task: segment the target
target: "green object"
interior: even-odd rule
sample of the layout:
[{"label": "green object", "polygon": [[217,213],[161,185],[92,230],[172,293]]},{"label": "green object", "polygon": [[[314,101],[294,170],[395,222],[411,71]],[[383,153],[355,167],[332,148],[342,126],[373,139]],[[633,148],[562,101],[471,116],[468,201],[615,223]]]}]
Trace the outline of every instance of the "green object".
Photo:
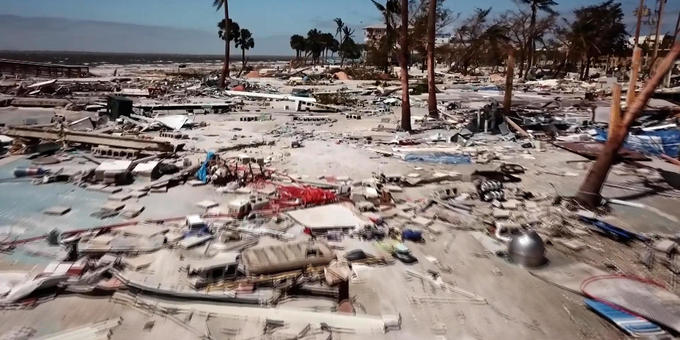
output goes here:
[{"label": "green object", "polygon": [[409,248],[402,243],[399,243],[395,245],[394,248],[395,251],[401,253],[408,253],[410,252]]}]

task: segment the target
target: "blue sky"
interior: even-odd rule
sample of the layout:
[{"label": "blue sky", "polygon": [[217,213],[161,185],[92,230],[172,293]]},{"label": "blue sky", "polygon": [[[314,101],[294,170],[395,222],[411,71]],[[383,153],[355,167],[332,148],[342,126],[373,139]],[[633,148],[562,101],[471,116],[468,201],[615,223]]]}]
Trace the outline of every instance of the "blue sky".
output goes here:
[{"label": "blue sky", "polygon": [[[28,17],[51,17],[161,26],[214,32],[216,23],[223,14],[212,7],[212,0],[121,0],[113,1],[91,0],[1,0],[0,13]],[[358,27],[378,22],[381,18],[369,0],[230,0],[230,15],[244,27],[249,28],[257,38],[288,37],[294,33],[304,33],[312,28],[319,28],[326,31],[334,30],[333,18],[340,17],[352,26]],[[478,0],[474,1],[446,0],[446,6],[456,12],[461,12],[464,17],[478,7],[483,8],[493,7],[493,12],[497,13],[518,7],[512,0]],[[568,14],[577,7],[597,3],[592,0],[555,0],[561,4],[556,8],[561,13]],[[668,0],[665,27],[670,30],[674,25],[680,5],[680,0]],[[639,0],[621,0],[628,22],[634,22],[632,11]],[[652,7],[656,5],[656,0],[646,0],[647,6]]]}]

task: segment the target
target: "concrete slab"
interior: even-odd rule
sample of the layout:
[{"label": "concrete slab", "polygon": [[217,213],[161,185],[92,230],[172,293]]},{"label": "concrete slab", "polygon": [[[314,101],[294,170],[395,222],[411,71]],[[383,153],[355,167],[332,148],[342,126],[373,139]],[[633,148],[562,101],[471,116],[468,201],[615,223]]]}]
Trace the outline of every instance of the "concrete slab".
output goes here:
[{"label": "concrete slab", "polygon": [[353,210],[342,204],[331,204],[328,205],[304,209],[294,210],[286,213],[292,218],[302,225],[311,229],[348,229],[364,225],[366,222],[357,216]]}]

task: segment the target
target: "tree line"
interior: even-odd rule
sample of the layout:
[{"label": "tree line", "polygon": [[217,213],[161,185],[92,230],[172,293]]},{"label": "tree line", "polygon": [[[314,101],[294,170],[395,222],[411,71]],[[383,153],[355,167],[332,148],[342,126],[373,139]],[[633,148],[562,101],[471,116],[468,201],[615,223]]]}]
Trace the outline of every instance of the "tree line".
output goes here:
[{"label": "tree line", "polygon": [[[428,70],[428,109],[431,117],[437,117],[435,78],[434,66],[436,62],[446,65],[450,71],[459,72],[465,75],[473,73],[480,67],[496,68],[503,65],[510,53],[516,57],[519,76],[528,79],[541,72],[560,78],[568,72],[577,72],[582,80],[588,79],[593,65],[622,65],[622,57],[630,55],[630,47],[627,41],[629,35],[623,22],[624,16],[620,3],[610,0],[577,8],[569,19],[560,16],[554,8],[559,4],[553,0],[511,0],[517,3],[517,9],[494,14],[491,8],[479,8],[466,18],[444,7],[445,0],[370,0],[380,14],[385,28],[383,34],[364,45],[354,42],[354,31],[339,18],[335,18],[336,28],[335,34],[322,32],[315,28],[308,31],[306,36],[295,34],[289,39],[297,58],[317,64],[339,54],[342,66],[346,60],[354,61],[363,58],[365,63],[389,73],[394,61],[399,61],[402,90],[402,110],[401,129],[410,131],[410,109],[408,93],[408,68],[419,60],[422,68]],[[215,7],[224,9],[225,18],[219,25],[220,37],[225,40],[225,61],[220,82],[222,88],[229,71],[229,41],[234,41],[242,50],[243,62],[245,66],[245,50],[254,46],[250,31],[233,28],[239,26],[230,20],[228,14],[228,0],[214,0]],[[449,29],[452,33],[449,42],[435,46],[435,34]],[[658,47],[655,37],[655,52]]]},{"label": "tree line", "polygon": [[517,57],[520,77],[526,78],[532,76],[537,69],[548,65],[552,77],[561,77],[567,72],[577,72],[583,80],[588,78],[592,64],[597,61],[631,55],[627,40],[628,36],[623,20],[624,16],[621,4],[610,0],[576,9],[572,21],[560,17],[554,9],[557,3],[551,0],[521,0],[519,9],[502,12],[494,18],[491,16],[492,8],[478,9],[471,15],[463,20],[455,30],[451,43],[441,48],[441,59],[450,64],[453,70],[467,75],[477,67],[502,65],[509,52],[515,53]]},{"label": "tree line", "polygon": [[309,57],[314,64],[320,63],[321,56],[326,62],[328,59],[328,52],[331,52],[331,59],[337,52],[341,59],[341,66],[343,66],[346,59],[351,60],[356,60],[362,57],[363,46],[355,42],[353,38],[355,30],[346,25],[341,18],[335,18],[336,29],[335,36],[331,33],[324,33],[315,28],[308,31],[306,37],[298,34],[291,36],[290,41],[291,48],[296,51],[296,59],[303,59],[306,61]]}]

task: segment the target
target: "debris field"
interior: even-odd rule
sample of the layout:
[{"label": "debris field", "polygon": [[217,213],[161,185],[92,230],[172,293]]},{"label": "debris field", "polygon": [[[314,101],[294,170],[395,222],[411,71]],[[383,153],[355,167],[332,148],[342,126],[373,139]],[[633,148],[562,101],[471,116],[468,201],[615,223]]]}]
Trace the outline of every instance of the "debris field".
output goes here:
[{"label": "debris field", "polygon": [[242,78],[232,78],[226,91],[216,87],[218,74],[205,64],[173,65],[103,65],[90,68],[90,77],[3,79],[0,88],[0,322],[1,339],[156,339],[168,336],[184,339],[614,339],[629,337],[673,338],[680,330],[678,241],[680,187],[678,105],[653,97],[619,152],[601,194],[607,205],[590,211],[573,199],[608,136],[613,79],[584,82],[568,78],[513,82],[512,106],[503,108],[504,76],[496,74],[469,76],[437,70],[438,119],[428,116],[427,93],[417,93],[425,75],[413,69],[411,103],[412,133],[399,131],[401,88],[398,80],[357,80],[330,66],[291,68],[284,62],[262,62]]}]

